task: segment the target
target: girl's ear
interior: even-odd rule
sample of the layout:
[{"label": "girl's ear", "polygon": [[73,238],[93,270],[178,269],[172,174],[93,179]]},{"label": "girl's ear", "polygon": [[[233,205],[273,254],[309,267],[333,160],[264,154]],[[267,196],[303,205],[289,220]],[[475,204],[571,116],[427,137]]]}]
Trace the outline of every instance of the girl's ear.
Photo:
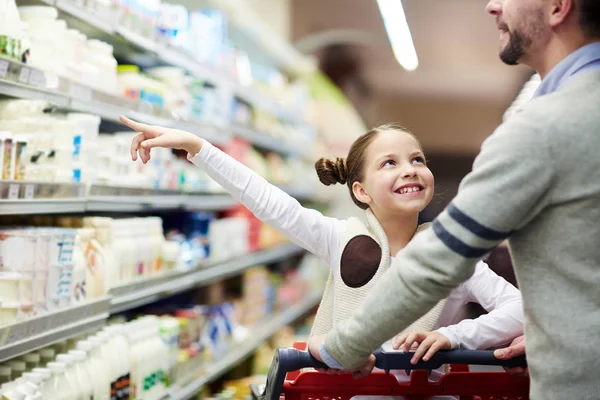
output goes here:
[{"label": "girl's ear", "polygon": [[371,205],[372,200],[371,198],[366,191],[361,183],[357,181],[353,183],[352,188],[353,193],[357,200],[368,205]]}]

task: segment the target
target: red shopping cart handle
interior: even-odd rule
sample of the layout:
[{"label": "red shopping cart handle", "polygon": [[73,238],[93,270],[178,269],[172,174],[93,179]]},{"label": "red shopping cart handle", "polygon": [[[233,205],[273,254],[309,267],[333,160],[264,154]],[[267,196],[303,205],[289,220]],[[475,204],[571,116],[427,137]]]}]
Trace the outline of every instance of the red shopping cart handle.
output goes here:
[{"label": "red shopping cart handle", "polygon": [[[511,360],[500,360],[494,357],[493,351],[465,350],[457,350],[439,351],[427,362],[421,361],[413,366],[410,362],[414,353],[394,352],[386,352],[380,349],[375,352],[376,360],[376,367],[387,371],[392,370],[434,370],[445,364],[497,365],[507,367],[526,366],[525,356],[518,357]],[[278,400],[284,383],[286,374],[290,372],[305,368],[329,368],[325,364],[317,360],[308,351],[302,351],[291,348],[280,348],[275,353],[267,378],[265,387],[262,391],[255,385],[251,386],[253,398],[257,400]]]}]

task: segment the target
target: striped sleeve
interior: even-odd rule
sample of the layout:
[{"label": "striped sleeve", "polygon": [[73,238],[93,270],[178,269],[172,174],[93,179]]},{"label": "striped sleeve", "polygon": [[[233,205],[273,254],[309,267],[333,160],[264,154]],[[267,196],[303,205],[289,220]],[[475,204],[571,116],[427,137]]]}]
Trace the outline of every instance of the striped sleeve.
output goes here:
[{"label": "striped sleeve", "polygon": [[350,369],[360,365],[372,351],[423,315],[462,282],[468,279],[473,273],[476,262],[514,232],[524,226],[539,214],[548,203],[554,175],[551,152],[543,131],[525,120],[516,116],[501,126],[486,140],[470,174],[461,183],[458,195],[433,223],[433,227],[416,236],[409,245],[398,253],[391,267],[354,315],[338,325],[330,332],[325,343],[326,352],[346,368]]}]

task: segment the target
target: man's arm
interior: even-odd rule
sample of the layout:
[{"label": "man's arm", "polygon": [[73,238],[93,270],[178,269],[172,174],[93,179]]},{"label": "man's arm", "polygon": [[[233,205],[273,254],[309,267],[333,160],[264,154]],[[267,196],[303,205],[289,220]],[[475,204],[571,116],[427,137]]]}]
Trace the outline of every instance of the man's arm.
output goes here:
[{"label": "man's arm", "polygon": [[441,299],[449,295],[452,289],[471,276],[476,262],[513,232],[526,225],[549,203],[549,193],[554,177],[553,166],[555,162],[545,130],[537,125],[530,123],[518,114],[501,126],[485,141],[480,154],[475,161],[473,171],[461,183],[458,194],[447,208],[434,222],[432,228],[421,233],[404,249],[400,251],[390,269],[378,283],[357,312],[330,332],[325,343],[326,356],[330,356],[346,369],[352,369],[361,365],[371,352],[388,339],[405,328],[429,310]]}]

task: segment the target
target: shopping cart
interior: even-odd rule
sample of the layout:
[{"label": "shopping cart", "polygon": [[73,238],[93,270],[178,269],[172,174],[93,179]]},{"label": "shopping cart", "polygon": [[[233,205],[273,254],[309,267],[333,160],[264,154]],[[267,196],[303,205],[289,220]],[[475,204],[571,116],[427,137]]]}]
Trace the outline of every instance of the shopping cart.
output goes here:
[{"label": "shopping cart", "polygon": [[[415,365],[410,364],[412,353],[388,352],[379,349],[376,353],[376,367],[386,372],[375,372],[364,378],[356,380],[350,375],[330,375],[318,372],[311,368],[327,368],[306,351],[306,343],[296,343],[293,348],[277,349],[263,389],[252,384],[252,395],[255,400],[348,400],[355,396],[401,396],[408,400],[425,400],[433,396],[456,396],[461,400],[528,400],[529,384],[528,378],[508,374],[504,372],[469,372],[469,365],[492,365],[509,367],[526,366],[526,360],[524,356],[509,360],[497,360],[491,351],[457,350],[439,351],[427,362],[422,361]],[[429,372],[444,365],[450,365],[450,370],[436,382],[429,382]],[[389,374],[389,370],[406,370],[410,377],[410,382],[398,382],[394,375]]]}]

